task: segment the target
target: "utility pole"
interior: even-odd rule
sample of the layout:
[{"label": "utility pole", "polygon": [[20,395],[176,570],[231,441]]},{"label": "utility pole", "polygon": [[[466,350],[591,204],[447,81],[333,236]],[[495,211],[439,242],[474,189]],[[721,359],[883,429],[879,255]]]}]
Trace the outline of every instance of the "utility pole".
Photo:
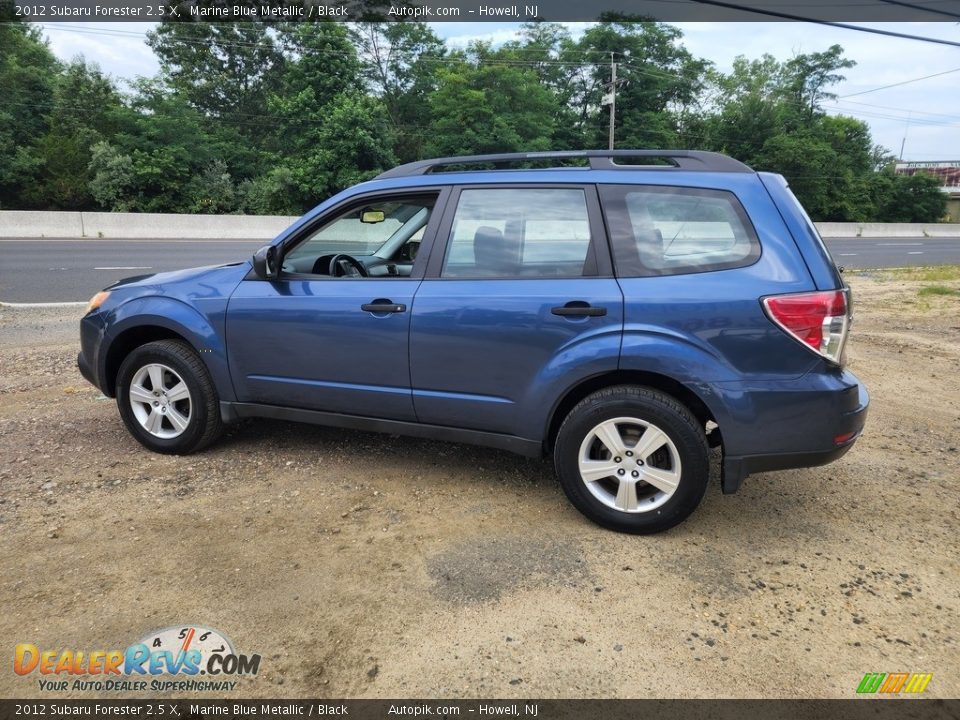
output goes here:
[{"label": "utility pole", "polygon": [[609,150],[613,150],[615,146],[615,122],[616,104],[617,82],[617,64],[614,60],[615,54],[611,52],[611,76],[610,107],[608,139]]},{"label": "utility pole", "polygon": [[908,111],[908,117],[906,123],[903,140],[902,140],[899,158],[899,161],[902,162],[905,148],[905,144],[909,130],[912,111]]}]

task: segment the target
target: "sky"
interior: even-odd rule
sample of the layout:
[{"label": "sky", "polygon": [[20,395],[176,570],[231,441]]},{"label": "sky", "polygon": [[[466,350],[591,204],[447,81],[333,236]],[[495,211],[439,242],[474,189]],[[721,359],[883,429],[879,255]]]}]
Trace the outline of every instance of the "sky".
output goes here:
[{"label": "sky", "polygon": [[[824,106],[828,112],[853,116],[869,123],[875,142],[899,156],[902,145],[904,161],[960,160],[960,48],[799,22],[754,22],[750,23],[674,23],[685,33],[682,42],[693,55],[712,61],[720,71],[729,71],[736,56],[743,55],[752,60],[767,52],[782,61],[797,53],[823,52],[833,44],[841,44],[857,66],[844,72],[847,79],[833,89],[839,99]],[[81,54],[121,81],[156,74],[158,67],[154,56],[143,40],[150,23],[47,23],[42,25],[54,53],[64,61]],[[433,23],[434,30],[452,46],[461,47],[474,40],[485,40],[497,45],[516,37],[519,25],[508,23]],[[916,35],[960,41],[960,23],[859,23],[864,27],[878,28]],[[951,70],[957,72],[880,90],[873,89]],[[588,23],[567,23],[574,36],[583,32]]]}]

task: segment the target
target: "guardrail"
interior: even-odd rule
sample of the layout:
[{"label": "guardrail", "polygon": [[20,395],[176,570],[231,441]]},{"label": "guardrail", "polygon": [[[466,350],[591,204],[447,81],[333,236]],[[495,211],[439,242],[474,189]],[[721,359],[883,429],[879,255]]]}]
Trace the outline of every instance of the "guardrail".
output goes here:
[{"label": "guardrail", "polygon": [[[271,239],[297,219],[292,216],[205,215],[90,212],[22,211],[0,211],[0,238],[66,238],[183,239]],[[850,223],[829,223],[816,223],[821,236],[832,238],[885,238],[960,237],[960,224]]]}]

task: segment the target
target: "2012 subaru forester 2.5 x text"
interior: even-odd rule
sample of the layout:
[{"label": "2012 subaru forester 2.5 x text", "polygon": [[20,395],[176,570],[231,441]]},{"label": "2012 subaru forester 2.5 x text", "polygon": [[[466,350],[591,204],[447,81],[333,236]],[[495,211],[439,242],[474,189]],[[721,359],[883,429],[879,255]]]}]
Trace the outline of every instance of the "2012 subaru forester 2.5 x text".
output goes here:
[{"label": "2012 subaru forester 2.5 x text", "polygon": [[321,203],[246,262],[129,278],[96,295],[81,324],[80,368],[85,377],[117,402],[122,420],[139,443],[156,452],[190,453],[215,441],[224,424],[241,418],[266,417],[480,444],[531,456],[551,455],[564,492],[583,514],[605,527],[638,534],[665,530],[695,510],[709,482],[709,447],[722,447],[721,486],[729,494],[752,472],[821,465],[840,458],[862,433],[868,404],[867,390],[843,365],[852,307],[848,290],[815,228],[780,176],[760,173],[724,155],[693,151],[637,150],[510,154],[420,161],[396,168]]}]

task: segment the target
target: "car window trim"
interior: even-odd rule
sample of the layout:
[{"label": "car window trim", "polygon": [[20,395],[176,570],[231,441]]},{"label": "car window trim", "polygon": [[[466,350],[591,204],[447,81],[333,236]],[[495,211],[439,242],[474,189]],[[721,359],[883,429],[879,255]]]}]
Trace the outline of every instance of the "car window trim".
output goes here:
[{"label": "car window trim", "polygon": [[[450,281],[476,280],[480,281],[499,280],[521,280],[532,281],[613,278],[612,260],[596,184],[592,183],[536,183],[475,183],[452,186],[441,221],[434,239],[424,279]],[[591,263],[593,272],[589,274],[562,276],[479,277],[475,278],[442,277],[442,269],[450,243],[453,222],[462,191],[476,189],[497,190],[532,189],[578,189],[584,192],[591,238],[584,262],[584,267]]]},{"label": "car window trim", "polygon": [[332,281],[351,280],[385,279],[400,280],[422,279],[426,270],[430,252],[451,192],[450,186],[426,186],[370,191],[350,196],[329,209],[279,244],[278,264],[282,265],[283,258],[288,252],[304,241],[326,223],[353,206],[359,206],[378,199],[411,198],[430,196],[436,196],[436,200],[424,233],[410,276],[344,277],[334,277],[309,273],[281,273],[273,282],[288,280]]}]

